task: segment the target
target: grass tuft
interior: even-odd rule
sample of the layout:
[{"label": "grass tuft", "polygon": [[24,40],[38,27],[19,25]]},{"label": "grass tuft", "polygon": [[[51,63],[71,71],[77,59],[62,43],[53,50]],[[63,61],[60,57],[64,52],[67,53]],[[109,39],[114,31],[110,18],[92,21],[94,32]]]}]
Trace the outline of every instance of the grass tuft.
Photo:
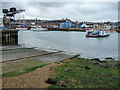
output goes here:
[{"label": "grass tuft", "polygon": [[33,71],[37,69],[38,68],[40,68],[49,64],[43,64],[45,65],[38,66],[28,69],[26,69],[21,72],[10,72],[3,74],[2,73],[2,78],[7,77],[11,77],[21,75],[25,73],[28,73]]}]

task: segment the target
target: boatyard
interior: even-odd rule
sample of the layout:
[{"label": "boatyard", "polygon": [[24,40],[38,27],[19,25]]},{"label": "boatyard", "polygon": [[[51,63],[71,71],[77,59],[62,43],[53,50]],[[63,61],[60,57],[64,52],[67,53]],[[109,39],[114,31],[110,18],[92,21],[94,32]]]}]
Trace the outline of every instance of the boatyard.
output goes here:
[{"label": "boatyard", "polygon": [[[11,88],[70,88],[101,88],[105,89],[108,88],[112,88],[119,89],[119,79],[120,79],[118,70],[120,66],[118,50],[118,41],[120,29],[120,21],[113,20],[112,18],[106,17],[107,13],[105,11],[100,17],[101,12],[97,13],[100,10],[105,8],[111,10],[111,4],[116,5],[116,3],[112,3],[110,4],[104,3],[105,6],[101,7],[101,9],[93,9],[92,7],[97,8],[97,5],[103,5],[103,3],[89,3],[82,6],[81,3],[77,4],[78,3],[64,3],[66,4],[54,2],[54,5],[50,3],[40,2],[32,2],[34,3],[29,2],[25,3],[23,2],[20,6],[12,2],[4,2],[2,9],[2,23],[0,23],[0,36],[1,42],[0,51],[2,54],[2,58],[0,62],[2,69],[2,73],[0,74],[2,83],[2,89]],[[96,10],[96,15],[89,13],[89,9],[93,14]],[[74,9],[70,8],[71,5]],[[62,10],[58,10],[59,7]],[[86,9],[87,7],[87,11],[83,11]],[[23,13],[22,18],[20,17]],[[78,6],[80,8],[77,10]],[[73,13],[76,15],[71,15]],[[16,7],[12,6],[15,5]]]}]

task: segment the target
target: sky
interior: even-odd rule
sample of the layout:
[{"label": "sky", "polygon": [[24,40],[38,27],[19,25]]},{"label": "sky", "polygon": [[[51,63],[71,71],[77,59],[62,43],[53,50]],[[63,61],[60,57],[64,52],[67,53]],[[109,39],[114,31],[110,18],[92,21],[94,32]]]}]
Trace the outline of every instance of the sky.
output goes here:
[{"label": "sky", "polygon": [[12,7],[16,7],[18,9],[25,9],[25,12],[20,14],[16,15],[16,18],[20,18],[19,17],[22,19],[24,14],[24,18],[27,19],[34,19],[36,18],[44,20],[56,20],[64,18],[72,19],[70,20],[75,21],[106,21],[118,21],[118,2],[2,2],[2,9],[8,9]]}]

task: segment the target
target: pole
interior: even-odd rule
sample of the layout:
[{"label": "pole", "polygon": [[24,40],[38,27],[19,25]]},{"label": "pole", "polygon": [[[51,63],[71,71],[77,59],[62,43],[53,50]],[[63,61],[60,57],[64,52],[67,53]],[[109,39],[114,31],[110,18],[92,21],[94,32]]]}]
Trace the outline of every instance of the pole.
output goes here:
[{"label": "pole", "polygon": [[20,19],[20,13],[19,15],[19,21]]},{"label": "pole", "polygon": [[15,25],[15,16],[13,16],[14,18],[14,30],[16,28]]},{"label": "pole", "polygon": [[24,13],[23,15],[23,21],[24,19]]}]

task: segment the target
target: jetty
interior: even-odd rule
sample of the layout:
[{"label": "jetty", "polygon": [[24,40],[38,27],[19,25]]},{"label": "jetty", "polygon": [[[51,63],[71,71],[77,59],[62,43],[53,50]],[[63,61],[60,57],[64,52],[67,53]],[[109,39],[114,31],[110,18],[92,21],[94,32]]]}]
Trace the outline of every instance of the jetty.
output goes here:
[{"label": "jetty", "polygon": [[0,33],[0,39],[2,39],[0,43],[2,43],[2,45],[17,45],[18,43],[18,30],[1,30]]}]

